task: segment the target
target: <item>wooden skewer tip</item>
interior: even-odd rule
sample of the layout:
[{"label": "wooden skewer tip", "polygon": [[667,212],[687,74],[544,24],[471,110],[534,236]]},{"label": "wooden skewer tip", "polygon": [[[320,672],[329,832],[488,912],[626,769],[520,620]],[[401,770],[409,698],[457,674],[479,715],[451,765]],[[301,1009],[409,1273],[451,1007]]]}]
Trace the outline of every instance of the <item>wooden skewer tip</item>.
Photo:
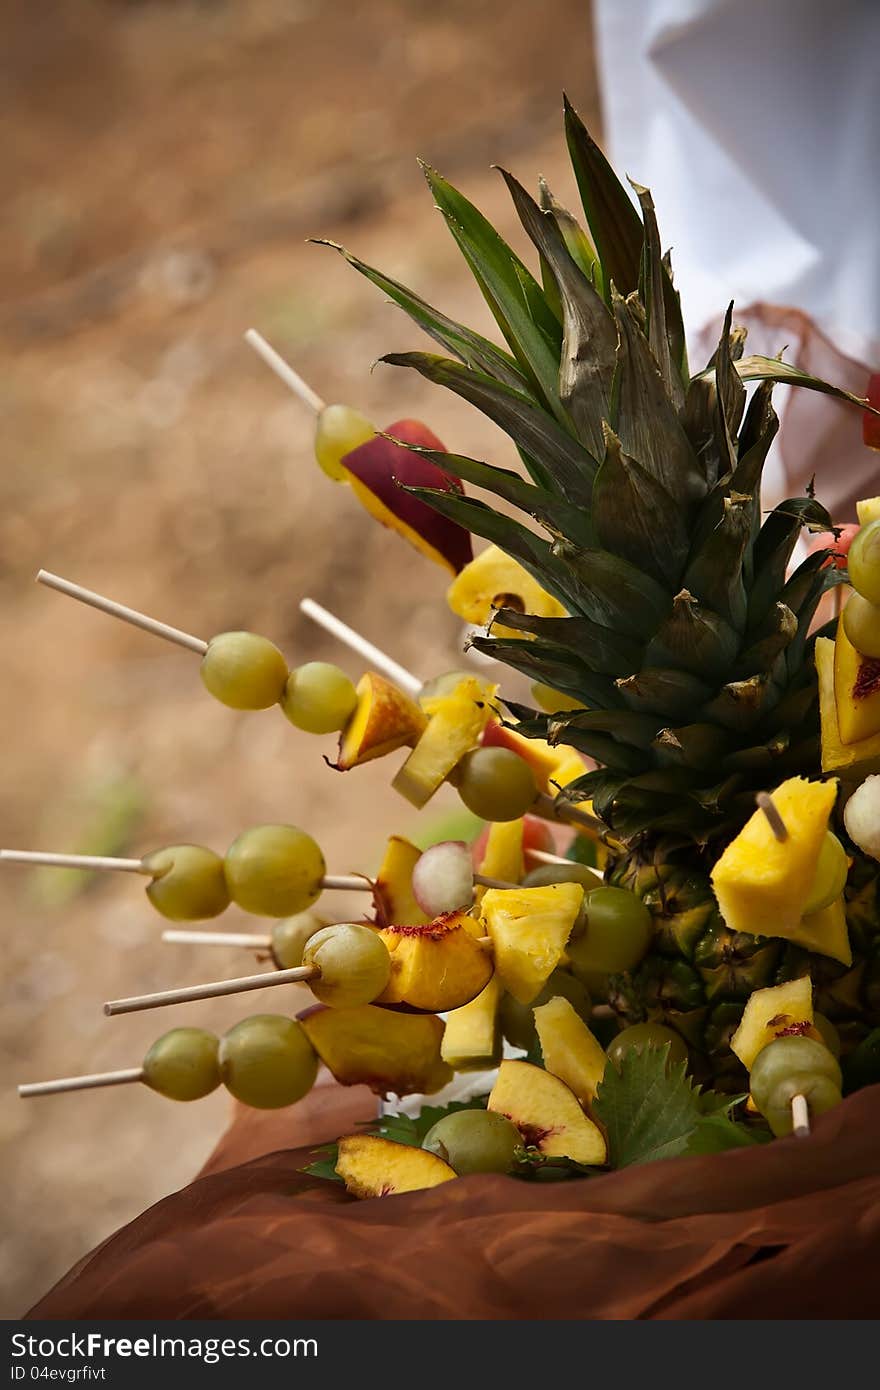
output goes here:
[{"label": "wooden skewer tip", "polygon": [[788,829],[771,796],[765,792],[759,792],[756,796],[756,804],[766,817],[772,832],[778,842],[783,843],[789,838]]},{"label": "wooden skewer tip", "polygon": [[252,328],[246,331],[244,335],[245,340],[288,388],[312,411],[317,415],[325,409],[325,402],[265,339],[259,332]]},{"label": "wooden skewer tip", "polygon": [[306,981],[320,973],[316,966],[304,966],[286,970],[270,971],[254,975],[234,978],[105,1002],[103,1011],[106,1016],[111,1016],[252,991],[274,986]]},{"label": "wooden skewer tip", "polygon": [[202,655],[208,650],[208,643],[200,638],[157,620],[46,570],[40,569],[37,574],[36,581],[61,593],[138,628]]},{"label": "wooden skewer tip", "polygon": [[811,1132],[808,1104],[805,1095],[797,1094],[792,1097],[791,1106],[794,1137],[803,1138],[809,1137]]}]

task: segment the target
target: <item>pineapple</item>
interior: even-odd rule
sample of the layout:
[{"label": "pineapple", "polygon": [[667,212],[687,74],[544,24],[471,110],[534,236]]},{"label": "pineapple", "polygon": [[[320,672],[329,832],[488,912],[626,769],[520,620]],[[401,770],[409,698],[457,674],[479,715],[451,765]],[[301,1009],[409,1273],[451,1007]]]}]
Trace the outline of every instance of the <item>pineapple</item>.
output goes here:
[{"label": "pineapple", "polygon": [[[502,604],[495,629],[472,640],[480,650],[560,694],[554,713],[512,705],[518,733],[575,748],[596,764],[559,793],[574,802],[587,799],[607,827],[607,880],[640,894],[654,916],[653,948],[634,972],[609,980],[607,997],[623,1025],[656,1018],[684,1035],[698,1071],[740,1089],[745,1075],[729,1044],[752,992],[811,974],[818,1008],[854,1039],[880,1022],[880,942],[876,867],[856,853],[846,892],[852,966],[810,953],[790,940],[731,930],[721,917],[709,879],[713,866],[753,813],[756,793],[794,776],[821,777],[818,694],[811,625],[823,593],[846,578],[819,550],[789,572],[799,535],[832,530],[831,518],[813,494],[789,499],[765,515],[760,498],[761,474],[779,424],[771,400],[774,383],[796,384],[865,406],[863,401],[776,360],[747,355],[728,308],[717,349],[705,369],[691,374],[669,258],[663,255],[651,194],[634,184],[640,213],[568,103],[565,132],[591,235],[542,186],[538,202],[508,173],[502,173],[541,270],[536,277],[468,200],[431,168],[425,171],[432,193],[496,320],[506,348],[448,319],[406,288],[346,253],[349,262],[407,311],[447,354],[395,353],[384,360],[415,371],[472,403],[506,431],[518,450],[526,476],[460,455],[430,454],[448,472],[502,501],[503,511],[460,493],[415,489],[428,504],[515,559],[558,609],[529,612],[523,599]],[[745,382],[759,383],[748,400]]]}]

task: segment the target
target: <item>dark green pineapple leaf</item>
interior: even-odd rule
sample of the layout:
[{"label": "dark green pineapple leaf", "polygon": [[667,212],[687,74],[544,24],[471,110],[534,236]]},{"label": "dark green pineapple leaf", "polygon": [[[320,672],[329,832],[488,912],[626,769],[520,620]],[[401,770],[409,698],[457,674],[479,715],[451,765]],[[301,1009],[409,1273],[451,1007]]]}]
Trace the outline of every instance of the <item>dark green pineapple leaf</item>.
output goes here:
[{"label": "dark green pineapple leaf", "polygon": [[727,309],[718,348],[714,357],[716,392],[716,438],[720,457],[728,463],[723,471],[732,473],[737,461],[737,453],[735,443],[745,404],[746,393],[734,362],[731,339],[733,302]]},{"label": "dark green pineapple leaf", "polygon": [[706,489],[705,473],[699,464],[673,404],[668,395],[657,363],[637,318],[634,305],[614,293],[612,307],[619,334],[614,410],[610,417],[624,452],[639,463],[665,490],[686,513],[704,496]]},{"label": "dark green pineapple leaf", "polygon": [[660,765],[682,766],[704,771],[709,771],[718,767],[719,761],[729,746],[729,738],[717,725],[696,723],[675,727],[667,727],[659,731],[653,742],[656,759]]},{"label": "dark green pineapple leaf", "polygon": [[746,623],[747,601],[742,571],[743,559],[750,539],[751,523],[751,498],[735,494],[724,499],[722,514],[718,524],[693,555],[685,573],[684,587],[705,605],[715,611],[735,630],[741,631]]},{"label": "dark green pineapple leaf", "polygon": [[684,404],[684,389],[680,368],[680,356],[675,362],[671,348],[664,289],[669,274],[664,266],[654,203],[649,189],[630,180],[631,185],[637,196],[641,207],[644,227],[644,239],[642,277],[644,288],[643,292],[648,324],[648,341],[660,371],[666,393],[678,412]]},{"label": "dark green pineapple leaf", "polygon": [[557,421],[566,424],[566,413],[559,399],[557,385],[562,338],[561,325],[552,310],[541,287],[522,262],[477,208],[432,168],[422,163],[422,168],[438,207],[467,262],[514,356]]},{"label": "dark green pineapple leaf", "polygon": [[774,508],[762,525],[754,546],[754,579],[749,599],[748,624],[753,627],[763,622],[771,606],[779,597],[786,581],[786,572],[801,530],[805,527],[812,531],[830,531],[834,527],[829,514],[814,497],[788,498]]},{"label": "dark green pineapple leaf", "polygon": [[736,772],[761,771],[771,768],[788,749],[790,742],[788,731],[782,731],[764,743],[741,749],[727,755],[723,760],[722,766],[726,772]]},{"label": "dark green pineapple leaf", "polygon": [[562,307],[564,335],[559,366],[558,388],[560,397],[574,424],[579,437],[592,455],[598,454],[602,447],[602,420],[608,416],[608,403],[616,356],[617,334],[614,323],[598,293],[571,257],[561,233],[553,218],[544,213],[514,177],[502,169],[502,174],[524,228],[556,279]]},{"label": "dark green pineapple leaf", "polygon": [[500,426],[529,458],[538,461],[540,471],[532,474],[535,483],[559,492],[573,502],[589,507],[593,479],[598,468],[597,462],[570,433],[563,429],[526,394],[504,385],[483,373],[476,372],[456,361],[425,353],[394,353],[381,358],[384,363],[411,368],[430,381],[445,387],[469,402]]},{"label": "dark green pineapple leaf", "polygon": [[656,478],[622,449],[620,439],[605,425],[605,456],[594,481],[592,503],[592,520],[597,535],[604,548],[646,571],[662,584],[675,584],[687,559],[689,540],[683,515],[673,498]]},{"label": "dark green pineapple leaf", "polygon": [[768,712],[778,699],[778,689],[766,674],[756,674],[746,679],[727,683],[713,699],[704,706],[703,713],[713,721],[736,732],[746,732],[753,728]]},{"label": "dark green pineapple leaf", "polygon": [[611,282],[623,296],[638,288],[643,236],[642,225],[631,199],[566,97],[564,101],[566,135],[571,159],[584,211],[602,268],[604,289],[609,303]]},{"label": "dark green pineapple leaf", "polygon": [[573,505],[554,492],[550,492],[528,482],[514,472],[464,456],[408,445],[409,450],[427,458],[463,481],[491,492],[531,516],[555,535],[565,535],[586,546],[595,542],[589,514],[585,509]]},{"label": "dark green pineapple leaf", "polygon": [[[769,671],[778,656],[790,646],[798,631],[798,617],[785,603],[777,602],[772,607],[754,641],[738,656],[733,673],[739,677]],[[825,585],[820,585],[820,594]]]},{"label": "dark green pineapple leaf", "polygon": [[680,719],[699,708],[711,695],[711,688],[691,673],[673,668],[645,667],[628,677],[616,680],[615,684],[627,707],[637,712],[655,714],[663,721]]},{"label": "dark green pineapple leaf", "polygon": [[622,787],[626,784],[627,778],[603,769],[598,769],[585,774],[569,783],[558,793],[557,800],[577,802],[589,798],[592,802],[594,814],[607,823],[614,804],[614,799]]},{"label": "dark green pineapple leaf", "polygon": [[315,244],[329,247],[340,253],[350,265],[388,295],[427,334],[466,365],[490,376],[515,390],[528,394],[531,388],[514,359],[484,337],[450,319],[406,287],[355,257],[342,246],[330,240],[314,238]]},{"label": "dark green pineapple leaf", "polygon": [[[758,386],[749,402],[738,438],[737,453],[737,472],[744,464],[749,454],[759,445],[766,441],[767,448],[778,430],[778,418],[772,403],[773,382],[765,381]],[[736,472],[731,481],[737,491],[750,492],[755,489],[760,479],[760,469],[742,475],[738,481]]]},{"label": "dark green pineapple leaf", "polygon": [[670,1043],[660,1049],[649,1045],[640,1052],[632,1049],[625,1053],[619,1065],[607,1066],[592,1109],[607,1133],[610,1165],[615,1169],[683,1154],[702,1119],[697,1092],[686,1074],[686,1062],[672,1064],[669,1059]]},{"label": "dark green pineapple leaf", "polygon": [[612,710],[580,710],[549,717],[547,741],[554,745],[570,743],[577,731],[597,731],[606,733],[633,747],[644,750],[649,749],[657,732],[657,721],[654,716],[638,714],[632,711],[616,709]]},{"label": "dark green pineapple leaf", "polygon": [[609,705],[619,707],[620,699],[611,680],[592,671],[585,662],[563,647],[536,640],[487,637],[476,635],[469,639],[469,646],[510,666],[532,679],[550,685],[553,689],[572,696],[575,700],[605,708]]},{"label": "dark green pineapple leaf", "polygon": [[743,381],[766,381],[800,387],[829,395],[841,401],[845,401],[880,417],[880,410],[870,405],[867,400],[779,360],[758,355],[743,356],[736,364],[736,370]]},{"label": "dark green pineapple leaf", "polygon": [[646,663],[650,665],[673,666],[712,678],[719,677],[729,671],[738,646],[738,638],[732,627],[714,612],[700,603],[687,589],[683,589],[673,599],[672,611],[661,625],[646,652]]},{"label": "dark green pineapple leaf", "polygon": [[544,179],[539,178],[539,202],[542,210],[550,214],[558,227],[570,255],[589,281],[601,293],[602,288],[601,267],[593,244],[572,213],[557,200]]},{"label": "dark green pineapple leaf", "polygon": [[503,608],[497,612],[495,620],[505,627],[531,635],[566,648],[573,653],[591,669],[601,674],[616,675],[629,673],[641,660],[641,644],[616,630],[605,627],[586,618],[574,617],[547,618]]},{"label": "dark green pineapple leaf", "polygon": [[620,631],[635,638],[647,639],[670,610],[672,598],[657,582],[635,565],[605,550],[585,550],[565,541],[557,541],[553,547],[553,554],[570,574],[577,598],[573,608],[607,627],[618,627]]}]

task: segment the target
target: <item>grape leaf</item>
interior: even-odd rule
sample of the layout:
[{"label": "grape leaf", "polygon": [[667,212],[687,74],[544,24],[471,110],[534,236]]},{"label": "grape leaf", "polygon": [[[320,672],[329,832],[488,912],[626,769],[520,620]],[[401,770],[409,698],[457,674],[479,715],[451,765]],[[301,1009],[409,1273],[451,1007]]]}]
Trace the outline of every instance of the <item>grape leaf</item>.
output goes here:
[{"label": "grape leaf", "polygon": [[686,1075],[686,1063],[669,1064],[669,1043],[661,1049],[649,1046],[640,1052],[630,1049],[624,1056],[619,1066],[608,1065],[594,1104],[594,1114],[607,1131],[610,1164],[614,1169],[683,1154],[701,1119],[699,1094]]},{"label": "grape leaf", "polygon": [[343,1180],[336,1172],[336,1164],[338,1157],[338,1145],[333,1143],[314,1150],[315,1154],[323,1155],[301,1170],[304,1174],[342,1184]]},{"label": "grape leaf", "polygon": [[690,1155],[719,1153],[729,1149],[747,1147],[767,1142],[773,1137],[768,1130],[755,1126],[751,1127],[736,1122],[728,1115],[716,1112],[702,1117],[687,1143],[686,1152]]}]

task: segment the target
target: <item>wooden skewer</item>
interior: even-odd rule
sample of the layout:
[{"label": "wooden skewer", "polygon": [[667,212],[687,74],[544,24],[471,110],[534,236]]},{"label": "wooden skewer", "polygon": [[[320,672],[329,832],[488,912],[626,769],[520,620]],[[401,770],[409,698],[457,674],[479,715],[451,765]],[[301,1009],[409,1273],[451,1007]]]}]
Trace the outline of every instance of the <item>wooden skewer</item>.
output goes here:
[{"label": "wooden skewer", "polygon": [[532,848],[526,848],[524,854],[539,863],[552,865],[561,864],[568,864],[572,862],[563,856],[548,852]]},{"label": "wooden skewer", "polygon": [[208,650],[208,643],[198,637],[156,620],[138,611],[125,606],[43,569],[37,573],[37,582],[54,589],[83,603],[171,642],[202,655]]},{"label": "wooden skewer", "polygon": [[774,836],[778,842],[783,843],[789,838],[788,829],[771,796],[765,792],[759,792],[756,796],[756,804],[766,817]]},{"label": "wooden skewer", "polygon": [[72,854],[62,854],[4,849],[0,849],[0,861],[6,862],[88,870],[114,870],[138,873],[151,876],[142,860],[134,859]]},{"label": "wooden skewer", "polygon": [[540,793],[530,810],[543,818],[581,826],[594,832],[604,832],[607,828],[602,821],[567,802],[559,802],[545,793]]},{"label": "wooden skewer", "polygon": [[64,1078],[42,1082],[18,1085],[18,1095],[22,1098],[30,1098],[43,1095],[141,1082],[144,1074],[142,1067]]},{"label": "wooden skewer", "polygon": [[104,1004],[104,1014],[110,1016],[252,991],[274,986],[306,981],[320,974],[318,966],[303,966],[292,969],[264,972],[257,974],[110,1001]]},{"label": "wooden skewer", "polygon": [[325,408],[325,402],[281,356],[266,340],[260,333],[250,328],[244,335],[245,340],[288,388],[315,414],[320,414]]},{"label": "wooden skewer", "polygon": [[322,606],[309,597],[302,599],[299,606],[302,613],[361,656],[378,671],[413,696],[417,696],[423,687],[421,680]]},{"label": "wooden skewer", "polygon": [[224,932],[173,930],[167,930],[162,933],[162,941],[171,944],[224,946],[260,949],[271,949],[272,937],[267,934],[259,934]]},{"label": "wooden skewer", "polygon": [[808,1104],[805,1095],[797,1094],[792,1097],[791,1106],[794,1136],[800,1138],[809,1137],[811,1132]]}]

